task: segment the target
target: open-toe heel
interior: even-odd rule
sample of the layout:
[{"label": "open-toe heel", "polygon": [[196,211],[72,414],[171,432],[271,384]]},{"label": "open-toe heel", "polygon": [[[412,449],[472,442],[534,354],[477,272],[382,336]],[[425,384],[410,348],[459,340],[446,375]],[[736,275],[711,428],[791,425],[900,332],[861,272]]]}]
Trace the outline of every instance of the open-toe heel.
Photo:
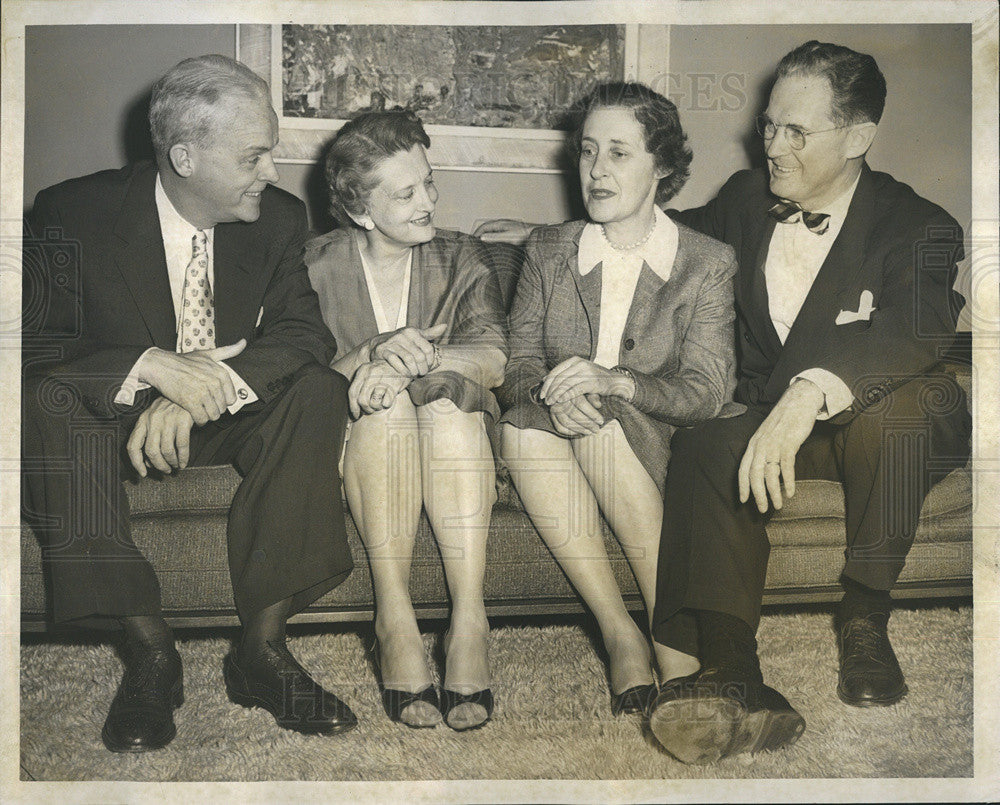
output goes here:
[{"label": "open-toe heel", "polygon": [[[491,719],[494,707],[494,697],[491,689],[485,689],[469,694],[463,694],[443,688],[441,692],[441,709],[446,724],[454,730],[460,732],[478,729],[486,725]],[[453,726],[449,720],[449,715],[454,709],[463,704],[475,704],[483,707],[486,712],[486,718],[479,723],[463,727]]]},{"label": "open-toe heel", "polygon": [[442,708],[437,690],[432,683],[420,691],[413,692],[385,687],[382,679],[381,666],[379,658],[379,641],[375,637],[369,649],[381,692],[381,700],[386,713],[391,721],[402,724],[413,729],[428,729],[436,727],[438,722],[425,724],[414,724],[404,720],[401,715],[405,709],[416,702],[425,702],[441,712]]},{"label": "open-toe heel", "polygon": [[401,723],[413,729],[435,728],[436,723],[426,724],[413,724],[402,719],[402,712],[409,706],[417,702],[426,702],[439,711],[441,710],[441,705],[436,688],[432,684],[417,693],[382,687],[381,693],[382,703],[387,715],[391,721]]}]

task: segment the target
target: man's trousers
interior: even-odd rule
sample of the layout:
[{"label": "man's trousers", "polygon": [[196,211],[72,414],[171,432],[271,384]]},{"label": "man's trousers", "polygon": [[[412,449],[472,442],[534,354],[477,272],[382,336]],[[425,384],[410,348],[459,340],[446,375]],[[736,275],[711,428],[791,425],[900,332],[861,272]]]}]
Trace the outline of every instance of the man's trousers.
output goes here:
[{"label": "man's trousers", "polygon": [[[258,403],[192,429],[189,466],[232,463],[242,477],[227,519],[228,555],[236,609],[243,617],[290,597],[293,614],[344,580],[353,568],[346,538],[338,463],[347,421],[346,379],[322,365],[309,364],[296,371],[285,391],[267,403]],[[152,567],[132,541],[129,523],[129,505],[124,485],[137,479],[124,448],[140,411],[131,411],[116,417],[97,415],[84,404],[70,377],[57,371],[25,380],[22,390],[22,469],[24,512],[42,544],[44,561],[51,578],[53,619],[100,627],[114,626],[118,617],[160,614],[160,587]]]},{"label": "man's trousers", "polygon": [[[941,374],[911,380],[867,410],[817,422],[796,457],[795,478],[837,480],[843,484],[846,510],[845,576],[876,590],[890,590],[900,574],[913,541],[923,501],[931,486],[968,459],[971,424],[965,394],[951,375]],[[656,641],[697,656],[696,610],[719,611],[742,619],[754,629],[758,627],[770,546],[764,527],[771,513],[760,515],[753,498],[741,505],[738,496],[738,469],[749,440],[770,412],[768,408],[752,407],[740,416],[709,421],[675,433],[667,477],[653,626]]]}]

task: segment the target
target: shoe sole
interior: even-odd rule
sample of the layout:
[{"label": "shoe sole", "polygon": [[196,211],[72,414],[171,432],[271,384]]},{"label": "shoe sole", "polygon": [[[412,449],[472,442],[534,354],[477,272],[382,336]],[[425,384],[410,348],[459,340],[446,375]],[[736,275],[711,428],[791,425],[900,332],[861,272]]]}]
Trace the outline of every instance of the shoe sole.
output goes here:
[{"label": "shoe sole", "polygon": [[275,720],[279,727],[307,735],[331,735],[345,733],[357,727],[357,722],[344,724],[327,724],[314,726],[297,723],[293,724],[282,723],[278,715],[272,708],[271,703],[245,690],[237,690],[232,679],[233,673],[228,655],[224,663],[224,680],[226,688],[227,696],[231,702],[249,709],[259,707],[267,711]]},{"label": "shoe sole", "polygon": [[694,765],[711,764],[730,756],[745,752],[752,754],[764,751],[772,751],[793,744],[805,730],[805,720],[795,710],[779,711],[765,709],[751,713],[734,701],[724,698],[698,698],[694,699],[681,699],[666,703],[655,709],[650,718],[650,729],[666,750],[683,763]]},{"label": "shoe sole", "polygon": [[[176,725],[172,724],[170,731],[153,744],[140,745],[130,744],[122,744],[115,741],[110,734],[105,723],[101,733],[102,742],[108,750],[115,753],[130,754],[137,754],[162,749],[176,737]],[[171,690],[171,705],[175,710],[184,704],[183,680],[181,679]]]},{"label": "shoe sole", "polygon": [[894,694],[877,698],[868,698],[858,699],[847,696],[839,685],[837,691],[838,698],[844,703],[850,706],[866,708],[867,707],[881,707],[894,705],[903,699],[908,693],[908,687],[904,684],[902,690]]}]

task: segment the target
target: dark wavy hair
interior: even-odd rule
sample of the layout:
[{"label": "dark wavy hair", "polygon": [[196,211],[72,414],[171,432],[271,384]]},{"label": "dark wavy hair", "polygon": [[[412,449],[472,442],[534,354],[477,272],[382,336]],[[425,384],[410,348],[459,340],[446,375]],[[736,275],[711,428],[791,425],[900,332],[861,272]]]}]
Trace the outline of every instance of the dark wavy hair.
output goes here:
[{"label": "dark wavy hair", "polygon": [[363,113],[343,125],[331,143],[326,159],[325,173],[330,199],[330,211],[339,223],[345,226],[358,226],[350,216],[363,214],[366,197],[378,183],[375,173],[382,162],[398,153],[407,151],[417,144],[429,147],[431,142],[419,118],[410,110],[387,111]]},{"label": "dark wavy hair", "polygon": [[630,110],[642,127],[647,151],[653,156],[657,169],[666,173],[658,185],[654,202],[662,206],[679,192],[689,177],[693,154],[687,144],[687,137],[681,126],[676,106],[673,102],[643,84],[631,82],[607,82],[599,85],[574,105],[571,112],[574,125],[568,143],[574,162],[579,160],[584,122],[591,111],[600,108],[624,108]]},{"label": "dark wavy hair", "polygon": [[846,47],[812,40],[794,49],[782,58],[776,72],[776,79],[794,74],[825,76],[830,83],[833,96],[832,118],[839,126],[865,122],[879,123],[884,109],[886,94],[886,84],[885,79],[872,56],[854,51]]}]

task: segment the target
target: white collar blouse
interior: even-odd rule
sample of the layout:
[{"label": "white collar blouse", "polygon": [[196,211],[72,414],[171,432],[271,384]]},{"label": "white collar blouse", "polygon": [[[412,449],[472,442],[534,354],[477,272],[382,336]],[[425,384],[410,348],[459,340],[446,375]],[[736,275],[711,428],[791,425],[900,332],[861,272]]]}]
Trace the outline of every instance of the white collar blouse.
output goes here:
[{"label": "white collar blouse", "polygon": [[601,302],[597,342],[593,362],[608,369],[618,365],[621,342],[638,279],[645,263],[664,282],[669,280],[678,248],[678,232],[676,224],[658,208],[654,207],[655,223],[650,237],[640,246],[630,250],[615,249],[605,237],[600,224],[588,223],[581,233],[577,258],[577,268],[582,277],[601,265]]}]

